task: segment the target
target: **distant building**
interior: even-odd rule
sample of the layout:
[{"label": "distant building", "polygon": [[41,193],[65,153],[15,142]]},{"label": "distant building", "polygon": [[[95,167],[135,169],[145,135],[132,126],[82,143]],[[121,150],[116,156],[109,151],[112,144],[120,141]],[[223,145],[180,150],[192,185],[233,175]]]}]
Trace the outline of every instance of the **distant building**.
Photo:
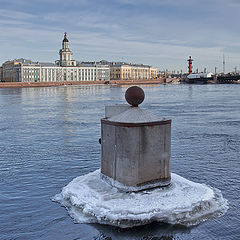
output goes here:
[{"label": "distant building", "polygon": [[67,34],[65,32],[64,37],[64,38],[62,42],[62,50],[61,48],[59,52],[60,58],[60,66],[64,67],[69,66],[76,66],[76,61],[74,60],[72,60],[72,52],[69,48],[69,42],[67,38]]},{"label": "distant building", "polygon": [[0,67],[0,81],[3,81],[3,69],[4,68]]},{"label": "distant building", "polygon": [[62,42],[62,48],[59,52],[60,56],[60,60],[59,60],[54,63],[46,63],[32,62],[31,60],[21,59],[17,59],[3,63],[2,68],[2,80],[6,82],[43,82],[66,81],[110,81],[110,69],[109,65],[105,65],[101,63],[95,63],[97,62],[89,63],[78,63],[74,60],[72,60],[72,52],[69,48],[69,42],[67,38],[67,34],[65,32],[64,38]]},{"label": "distant building", "polygon": [[[157,68],[148,65],[118,62],[110,62],[103,60],[99,62],[80,62],[72,59],[72,52],[69,47],[69,41],[67,38],[67,34],[65,33],[62,43],[62,47],[59,52],[60,60],[55,61],[55,63],[43,63],[35,62],[21,58],[6,62],[2,64],[2,71],[0,68],[0,80],[7,82],[44,82],[67,81],[109,81],[110,79],[115,80],[145,80],[157,78]],[[1,71],[2,73],[2,80],[1,77]]]},{"label": "distant building", "polygon": [[17,67],[23,60],[24,62],[24,59],[15,59],[11,61],[6,61],[6,62],[2,64],[2,80],[8,82],[14,82],[16,78],[17,70],[16,66]]},{"label": "distant building", "polygon": [[120,62],[121,63],[111,62],[110,65],[110,76],[111,80],[145,80],[152,79],[157,77],[157,68],[151,66],[139,64],[124,63]]}]

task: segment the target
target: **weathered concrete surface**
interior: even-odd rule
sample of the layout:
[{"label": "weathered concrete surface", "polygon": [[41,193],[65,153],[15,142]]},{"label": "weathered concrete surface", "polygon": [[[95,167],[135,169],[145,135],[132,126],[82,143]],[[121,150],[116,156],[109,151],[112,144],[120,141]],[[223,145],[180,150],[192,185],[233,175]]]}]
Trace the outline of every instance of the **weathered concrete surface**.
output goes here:
[{"label": "weathered concrete surface", "polygon": [[[170,170],[171,135],[171,121],[166,119],[161,121],[153,122],[149,124],[145,122],[144,124],[140,122],[136,123],[132,123],[114,122],[106,119],[102,119],[101,125],[102,145],[101,173],[122,184],[129,187],[137,187],[146,185],[146,189],[158,183],[158,186],[164,186],[169,184],[171,179]],[[131,111],[131,109],[110,119],[116,119],[119,115],[120,119],[127,112]],[[144,116],[140,110],[138,112]]]},{"label": "weathered concrete surface", "polygon": [[109,106],[105,106],[105,118],[109,118],[113,116],[117,115],[129,109],[130,107],[131,109],[131,106],[127,104],[116,104],[118,105]]}]

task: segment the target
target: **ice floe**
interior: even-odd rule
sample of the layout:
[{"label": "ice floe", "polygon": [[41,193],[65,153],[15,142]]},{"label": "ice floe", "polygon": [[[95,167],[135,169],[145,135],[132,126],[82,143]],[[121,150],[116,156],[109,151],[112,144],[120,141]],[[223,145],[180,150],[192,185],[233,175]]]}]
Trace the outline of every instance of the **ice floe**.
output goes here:
[{"label": "ice floe", "polygon": [[137,192],[123,192],[105,182],[101,177],[100,169],[88,174],[73,179],[68,185],[63,188],[61,193],[56,195],[53,200],[58,202],[67,208],[70,215],[77,223],[96,223],[107,224],[124,228],[147,224],[155,221],[173,224],[178,224],[188,226],[195,225],[210,218],[223,215],[228,210],[228,205],[227,200],[223,198],[220,190],[201,184],[190,181],[174,173],[171,174],[172,181],[170,186],[163,188],[159,187],[154,189]]}]

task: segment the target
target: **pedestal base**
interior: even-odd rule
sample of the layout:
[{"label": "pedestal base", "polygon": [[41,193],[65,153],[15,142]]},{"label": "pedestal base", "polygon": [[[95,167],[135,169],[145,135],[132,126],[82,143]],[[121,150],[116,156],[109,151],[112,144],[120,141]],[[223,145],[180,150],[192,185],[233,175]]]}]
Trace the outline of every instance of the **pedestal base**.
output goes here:
[{"label": "pedestal base", "polygon": [[153,181],[143,184],[142,184],[138,186],[128,186],[121,183],[101,173],[100,174],[101,179],[111,186],[116,188],[121,191],[128,192],[136,192],[151,189],[159,187],[168,187],[171,183],[171,178],[164,180],[159,180]]}]

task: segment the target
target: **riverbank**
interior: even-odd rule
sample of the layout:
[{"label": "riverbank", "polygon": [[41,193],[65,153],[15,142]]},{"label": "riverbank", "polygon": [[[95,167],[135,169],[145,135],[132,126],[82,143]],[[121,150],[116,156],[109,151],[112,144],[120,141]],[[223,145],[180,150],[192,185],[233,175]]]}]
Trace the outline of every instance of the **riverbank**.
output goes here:
[{"label": "riverbank", "polygon": [[31,87],[49,87],[60,86],[75,85],[79,85],[100,84],[104,84],[104,82],[102,81],[84,81],[79,82],[81,81],[64,81],[59,82],[0,82],[0,88],[14,88]]},{"label": "riverbank", "polygon": [[151,84],[160,84],[164,83],[164,79],[162,78],[163,79],[159,79],[139,80],[120,80],[100,81],[71,81],[51,82],[0,82],[0,88],[8,88],[37,87],[51,87],[60,86],[79,85],[97,85],[101,84],[120,85],[132,85]]}]

